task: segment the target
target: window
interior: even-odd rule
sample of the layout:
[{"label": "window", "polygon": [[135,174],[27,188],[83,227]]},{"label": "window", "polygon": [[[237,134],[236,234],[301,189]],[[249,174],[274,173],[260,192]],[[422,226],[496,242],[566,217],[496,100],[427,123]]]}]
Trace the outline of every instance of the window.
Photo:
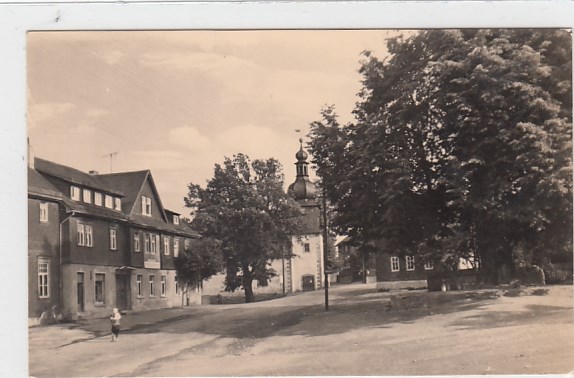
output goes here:
[{"label": "window", "polygon": [[164,240],[164,255],[169,255],[170,253],[170,242],[169,237],[164,237],[163,242]]},{"label": "window", "polygon": [[85,246],[85,225],[81,223],[78,223],[77,226],[77,245],[81,246]]},{"label": "window", "polygon": [[310,252],[310,244],[308,243],[304,243],[304,252]]},{"label": "window", "polygon": [[151,240],[150,251],[151,253],[156,254],[157,252],[157,235],[150,235]]},{"label": "window", "polygon": [[38,290],[39,298],[49,298],[49,260],[45,258],[38,258]]},{"label": "window", "polygon": [[149,295],[151,296],[155,296],[154,285],[154,279],[155,279],[154,275],[150,275],[149,278]]},{"label": "window", "polygon": [[94,195],[94,204],[98,206],[102,206],[102,194],[98,192],[95,192]]},{"label": "window", "polygon": [[391,258],[391,272],[397,272],[400,270],[399,259],[398,257],[394,256],[392,257]]},{"label": "window", "polygon": [[137,295],[138,297],[142,297],[143,295],[143,289],[142,284],[143,276],[141,275],[137,275],[136,278]]},{"label": "window", "polygon": [[141,197],[142,203],[142,214],[144,215],[151,216],[151,198],[144,196]]},{"label": "window", "polygon": [[93,245],[93,229],[91,225],[85,225],[85,246],[90,247],[94,246]]},{"label": "window", "polygon": [[414,256],[407,256],[405,257],[406,261],[406,270],[409,271],[414,271],[415,269]]},{"label": "window", "polygon": [[83,189],[83,202],[88,203],[92,203],[91,192],[91,190],[87,189]]},{"label": "window", "polygon": [[151,252],[150,251],[150,235],[146,233],[144,233],[144,251],[147,253]]},{"label": "window", "polygon": [[105,197],[105,207],[108,208],[112,209],[113,207],[113,197],[109,195],[106,194]]},{"label": "window", "polygon": [[39,219],[41,223],[47,223],[48,221],[48,203],[46,202],[40,202],[40,210]]},{"label": "window", "polygon": [[174,215],[173,218],[173,222],[175,225],[179,225],[179,217],[178,215]]},{"label": "window", "polygon": [[134,232],[133,237],[133,247],[135,252],[140,252],[140,236],[139,232]]},{"label": "window", "polygon": [[70,196],[72,200],[76,201],[80,201],[80,190],[79,188],[75,186],[71,186],[70,191]]},{"label": "window", "polygon": [[174,257],[178,257],[179,251],[179,239],[174,237],[174,242],[173,246],[174,250]]},{"label": "window", "polygon": [[116,197],[114,200],[115,200],[115,210],[121,211],[121,198]]},{"label": "window", "polygon": [[163,298],[166,294],[166,277],[167,276],[163,275],[161,277],[161,295]]},{"label": "window", "polygon": [[110,249],[113,250],[117,250],[117,230],[111,227],[109,237],[110,235]]},{"label": "window", "polygon": [[105,291],[105,275],[96,273],[95,276],[95,303],[101,305],[105,303],[105,299],[104,295]]},{"label": "window", "polygon": [[431,260],[430,262],[426,262],[424,266],[424,269],[427,270],[432,270],[433,268],[433,264]]}]

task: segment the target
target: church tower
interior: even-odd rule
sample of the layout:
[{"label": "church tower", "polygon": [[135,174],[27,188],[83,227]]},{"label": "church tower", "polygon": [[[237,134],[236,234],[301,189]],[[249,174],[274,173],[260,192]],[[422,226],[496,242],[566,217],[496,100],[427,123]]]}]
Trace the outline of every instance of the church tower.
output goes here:
[{"label": "church tower", "polygon": [[286,269],[285,280],[287,291],[307,291],[321,289],[321,285],[323,273],[323,247],[320,223],[320,209],[317,200],[317,187],[309,178],[308,169],[308,154],[303,148],[303,140],[299,139],[301,149],[295,154],[296,160],[296,180],[288,187],[288,194],[298,202],[303,213],[300,218],[303,228],[301,238],[293,236],[292,240],[294,257],[286,261]]}]

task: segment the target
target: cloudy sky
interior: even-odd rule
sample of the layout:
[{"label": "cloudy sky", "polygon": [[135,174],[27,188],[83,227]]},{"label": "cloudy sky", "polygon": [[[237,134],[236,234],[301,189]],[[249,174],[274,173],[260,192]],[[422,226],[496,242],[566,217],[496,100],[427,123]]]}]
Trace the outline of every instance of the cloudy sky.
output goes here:
[{"label": "cloudy sky", "polygon": [[299,147],[298,138],[307,134],[309,123],[320,118],[320,109],[327,104],[334,104],[343,121],[350,120],[361,78],[358,72],[361,50],[371,50],[381,58],[385,56],[385,39],[396,33],[388,31],[200,31],[140,32],[36,32],[28,34],[28,120],[30,141],[35,155],[85,171],[94,170],[104,173],[110,172],[110,159],[104,155],[117,152],[113,159],[113,172],[151,169],[166,208],[187,214],[182,205],[189,181],[203,185],[212,176],[214,164],[239,151],[253,158],[275,157],[283,164],[287,185],[295,179],[294,156]]}]

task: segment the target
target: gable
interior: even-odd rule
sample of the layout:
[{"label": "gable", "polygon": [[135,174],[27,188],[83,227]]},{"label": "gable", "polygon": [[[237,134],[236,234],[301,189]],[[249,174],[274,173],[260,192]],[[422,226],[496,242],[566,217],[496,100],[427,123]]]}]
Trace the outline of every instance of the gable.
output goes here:
[{"label": "gable", "polygon": [[160,198],[155,187],[151,174],[148,174],[145,181],[143,183],[137,197],[134,201],[134,205],[132,215],[140,215],[144,216],[142,204],[142,197],[145,197],[151,199],[151,218],[160,220],[167,221],[166,215]]}]

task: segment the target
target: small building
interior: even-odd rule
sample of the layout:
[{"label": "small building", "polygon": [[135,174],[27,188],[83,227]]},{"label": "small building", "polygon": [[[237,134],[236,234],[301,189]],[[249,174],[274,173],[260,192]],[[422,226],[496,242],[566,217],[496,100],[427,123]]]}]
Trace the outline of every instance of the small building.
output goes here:
[{"label": "small building", "polygon": [[[35,318],[51,308],[69,319],[106,315],[115,307],[124,310],[142,310],[176,306],[188,301],[178,286],[173,261],[187,240],[200,237],[186,223],[180,221],[179,214],[164,208],[150,170],[109,174],[87,173],[43,159],[31,158],[28,170],[29,284],[29,318]],[[200,295],[196,292],[191,300],[199,303]]]}]

